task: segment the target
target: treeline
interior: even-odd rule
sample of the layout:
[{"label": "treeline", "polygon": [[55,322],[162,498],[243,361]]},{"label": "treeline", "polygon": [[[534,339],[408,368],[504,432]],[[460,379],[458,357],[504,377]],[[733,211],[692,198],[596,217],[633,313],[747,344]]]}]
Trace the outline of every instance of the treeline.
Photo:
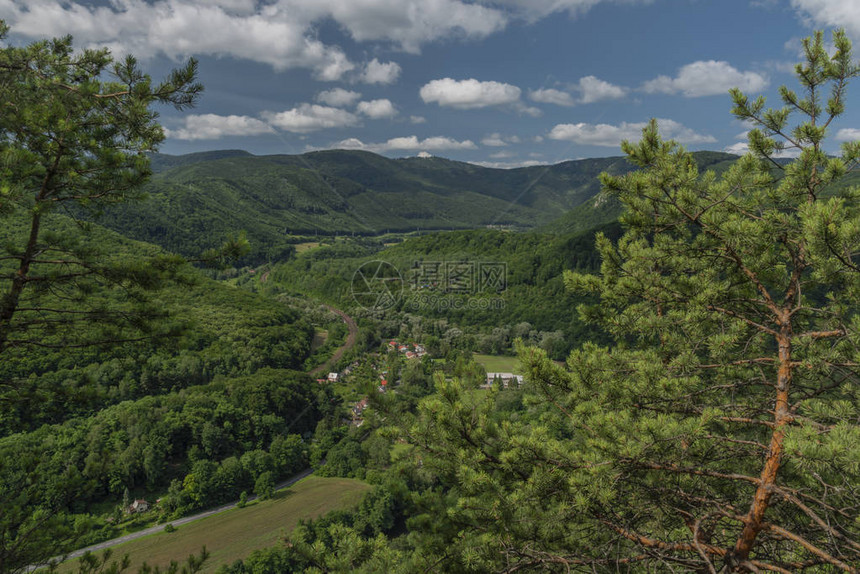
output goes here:
[{"label": "treeline", "polygon": [[74,419],[59,425],[46,425],[33,432],[13,435],[0,440],[0,540],[5,541],[0,550],[14,549],[17,538],[40,536],[39,517],[67,524],[70,540],[80,530],[89,531],[90,541],[114,534],[104,519],[93,516],[121,503],[125,491],[154,494],[169,491],[157,508],[166,517],[236,499],[242,491],[252,491],[263,473],[273,482],[307,467],[309,450],[303,439],[311,436],[319,421],[334,410],[335,402],[329,392],[313,383],[305,373],[264,368],[252,375],[234,378],[217,377],[213,383],[117,404],[85,419]]},{"label": "treeline", "polygon": [[[398,354],[385,359],[385,366],[398,374],[401,382],[395,393],[371,394],[371,408],[364,413],[364,423],[359,429],[334,428],[317,435],[330,443],[324,464],[316,474],[360,478],[374,484],[374,489],[352,508],[332,512],[315,520],[302,521],[283,544],[254,552],[248,557],[218,569],[219,574],[274,574],[284,572],[399,572],[432,571],[440,562],[457,570],[492,571],[489,563],[475,553],[476,563],[454,562],[452,555],[475,541],[458,539],[464,528],[471,526],[461,505],[469,507],[469,492],[458,483],[459,479],[480,482],[482,477],[468,469],[474,461],[461,459],[455,452],[477,435],[502,438],[504,426],[534,425],[551,410],[524,406],[534,392],[526,388],[476,390],[485,377],[478,375],[483,369],[465,353],[457,353],[441,362],[405,361]],[[452,406],[462,414],[468,411],[471,423],[463,423],[449,410]],[[497,453],[491,441],[484,455],[492,459]],[[491,506],[491,501],[480,500],[480,504]],[[495,464],[504,467],[506,463],[495,459]],[[425,441],[443,438],[431,444]],[[455,382],[444,382],[452,376]]]},{"label": "treeline", "polygon": [[[86,417],[111,404],[209,383],[218,375],[229,377],[249,375],[262,368],[302,369],[310,353],[313,328],[300,312],[283,303],[208,279],[200,272],[185,264],[171,279],[147,295],[147,304],[162,316],[154,316],[155,330],[144,330],[135,336],[140,340],[116,344],[63,347],[63,332],[45,333],[37,353],[27,346],[8,348],[0,364],[0,437],[16,432],[32,431],[44,424],[56,424],[74,417]],[[118,260],[159,256],[160,249],[128,240],[107,231],[94,228],[92,242],[105,242],[101,247]],[[90,305],[105,308],[122,307],[133,295],[122,289],[107,289],[88,295]],[[39,304],[48,308],[74,304],[48,292],[39,298]],[[96,339],[100,326],[82,322],[76,329],[78,333],[93,331],[86,339]],[[53,224],[65,232],[72,226],[61,219]],[[5,232],[21,232],[14,223]]]},{"label": "treeline", "polygon": [[[494,230],[465,231],[434,234],[410,239],[382,251],[354,254],[345,249],[310,252],[291,261],[273,266],[267,289],[279,288],[290,293],[309,293],[355,307],[351,292],[352,281],[357,270],[368,261],[381,260],[396,266],[403,280],[404,293],[396,306],[381,313],[367,312],[382,325],[381,336],[409,336],[430,343],[435,354],[444,354],[455,348],[497,354],[512,351],[512,343],[517,337],[542,347],[556,359],[563,359],[571,349],[586,341],[602,341],[606,336],[593,326],[581,323],[575,309],[588,297],[565,290],[562,277],[564,270],[597,270],[600,260],[594,245],[595,234],[600,231],[614,240],[621,234],[621,226],[615,223],[587,233],[559,236],[531,233],[513,233]],[[446,290],[444,284],[431,288],[424,288],[427,267],[440,262],[473,265],[476,275],[481,264],[499,265],[504,272],[504,282],[491,286],[481,284],[478,277],[467,290]]]}]

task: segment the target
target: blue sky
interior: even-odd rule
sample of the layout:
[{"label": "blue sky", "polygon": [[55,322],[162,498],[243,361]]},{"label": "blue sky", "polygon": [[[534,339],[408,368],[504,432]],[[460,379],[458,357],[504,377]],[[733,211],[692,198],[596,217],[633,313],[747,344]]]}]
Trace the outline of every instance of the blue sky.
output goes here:
[{"label": "blue sky", "polygon": [[[620,139],[637,137],[643,123],[659,117],[663,132],[693,149],[743,151],[746,127],[732,118],[727,90],[734,85],[751,94],[764,94],[776,106],[776,87],[793,83],[792,64],[799,59],[800,39],[815,30],[844,26],[854,41],[860,40],[860,3],[856,0],[269,0],[111,0],[0,0],[0,16],[12,26],[11,43],[72,33],[80,46],[108,46],[115,52],[137,54],[146,70],[158,78],[188,55],[197,57],[206,91],[198,107],[185,113],[161,109],[168,137],[161,150],[169,154],[238,147],[256,154],[294,153],[329,148],[365,149],[393,157],[429,154],[498,167],[551,163],[577,158],[619,155]],[[832,129],[834,151],[841,140],[860,137],[859,84],[849,94],[849,111]]]}]

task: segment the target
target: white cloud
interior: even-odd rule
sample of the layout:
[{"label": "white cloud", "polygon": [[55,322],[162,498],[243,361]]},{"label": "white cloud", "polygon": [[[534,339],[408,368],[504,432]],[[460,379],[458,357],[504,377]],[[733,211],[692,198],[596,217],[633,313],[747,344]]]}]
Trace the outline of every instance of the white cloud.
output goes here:
[{"label": "white cloud", "polygon": [[545,162],[534,160],[524,160],[520,161],[504,162],[480,161],[467,162],[469,163],[483,167],[494,169],[513,169],[525,167],[530,167],[542,165],[546,165]]},{"label": "white cloud", "polygon": [[470,79],[459,81],[449,78],[445,78],[432,81],[424,85],[419,92],[422,99],[425,103],[437,103],[441,106],[449,106],[460,109],[472,109],[498,105],[513,104],[519,101],[521,90],[517,87],[509,84],[492,81],[479,81],[475,79]]},{"label": "white cloud", "polygon": [[426,118],[422,117],[424,116],[411,115],[410,118],[410,122],[413,124],[421,124],[426,123]]},{"label": "white cloud", "polygon": [[192,55],[229,56],[265,63],[277,70],[299,67],[312,69],[318,78],[326,81],[336,79],[355,67],[339,47],[326,45],[314,37],[310,28],[311,22],[292,16],[279,5],[255,5],[251,11],[249,2],[238,1],[201,3],[190,0],[118,0],[102,6],[92,6],[73,1],[57,2],[50,0],[6,0],[0,7],[0,18],[5,18],[15,33],[35,38],[73,34],[80,45],[108,47],[120,54],[130,52],[145,58],[160,54],[176,59]]},{"label": "white cloud", "polygon": [[363,72],[360,78],[362,82],[370,84],[391,84],[396,82],[401,72],[401,67],[395,62],[382,63],[375,58],[366,64]]},{"label": "white cloud", "polygon": [[584,13],[597,4],[609,2],[632,4],[640,3],[647,4],[654,0],[478,0],[482,3],[497,6],[503,6],[507,7],[520,17],[533,22],[558,12],[567,12],[572,18]]},{"label": "white cloud", "polygon": [[[616,147],[624,140],[636,141],[641,137],[642,129],[648,124],[644,122],[638,123],[623,122],[619,125],[578,123],[574,124],[558,124],[548,134],[549,139],[570,141],[577,144],[610,147]],[[673,139],[681,143],[695,144],[702,143],[712,143],[717,140],[712,136],[698,133],[673,120],[667,119],[658,119],[659,129],[662,136],[668,139]]]},{"label": "white cloud", "polygon": [[564,106],[573,106],[579,104],[587,104],[601,101],[621,98],[626,95],[627,89],[610,83],[590,75],[582,78],[571,88],[579,93],[579,98],[574,98],[570,92],[554,89],[543,89],[530,92],[529,97],[533,101]]},{"label": "white cloud", "polygon": [[417,53],[423,44],[437,39],[456,36],[474,38],[483,38],[504,28],[508,20],[507,13],[494,7],[483,6],[461,0],[280,0],[278,5],[307,15],[314,21],[331,18],[343,27],[356,42],[377,41],[391,42],[406,51]]},{"label": "white cloud", "polygon": [[747,142],[737,142],[723,148],[724,152],[733,154],[738,155],[744,155],[749,152],[749,147]]},{"label": "white cloud", "polygon": [[397,115],[398,112],[390,100],[386,99],[378,99],[376,100],[359,102],[357,109],[358,112],[367,116],[373,119],[391,118]]},{"label": "white cloud", "polygon": [[[746,155],[749,151],[749,147],[747,142],[737,142],[722,149],[724,152],[739,155]],[[793,148],[775,152],[772,156],[773,158],[780,159],[789,159],[798,157],[800,154],[799,150]]]},{"label": "white cloud", "polygon": [[334,107],[343,107],[352,105],[362,96],[358,92],[346,90],[342,88],[336,88],[321,92],[316,96],[316,100],[321,103]]},{"label": "white cloud", "polygon": [[555,89],[541,89],[539,90],[531,91],[529,94],[529,98],[534,102],[553,104],[563,106],[575,106],[575,101],[570,93]]},{"label": "white cloud", "polygon": [[[192,55],[228,56],[265,63],[277,70],[308,68],[322,81],[336,80],[355,68],[340,47],[323,43],[316,35],[317,24],[332,19],[357,42],[387,42],[407,51],[418,52],[423,44],[442,38],[455,37],[481,38],[503,29],[509,18],[504,10],[460,0],[222,0],[202,2],[195,0],[114,0],[99,6],[80,0],[3,0],[0,4],[0,16],[12,26],[14,33],[35,39],[72,34],[83,45],[111,47],[116,53],[133,53],[141,58],[162,54],[175,59]],[[371,62],[361,75],[377,83],[395,80],[400,66]]]},{"label": "white cloud", "polygon": [[311,104],[303,104],[293,109],[277,113],[266,112],[262,115],[270,124],[283,130],[296,133],[307,133],[328,128],[336,128],[353,126],[358,123],[358,118],[354,114],[342,109]]},{"label": "white cloud", "polygon": [[838,131],[835,137],[837,141],[846,141],[851,142],[860,140],[860,129],[852,128],[843,128]]},{"label": "white cloud", "polygon": [[839,28],[845,28],[847,33],[856,40],[860,39],[860,5],[854,0],[791,0],[791,5],[797,10],[815,27]]},{"label": "white cloud", "polygon": [[644,83],[642,87],[643,91],[650,93],[663,93],[670,94],[681,93],[687,97],[696,97],[713,95],[726,94],[730,88],[736,87],[746,92],[759,92],[768,86],[768,80],[765,76],[751,71],[741,72],[724,61],[709,60],[693,62],[682,67],[674,78],[663,75]]},{"label": "white cloud", "polygon": [[483,138],[481,142],[483,145],[491,147],[504,147],[512,143],[519,143],[520,139],[516,136],[504,136],[499,133],[492,133]]},{"label": "white cloud", "polygon": [[595,102],[623,98],[626,94],[626,89],[622,87],[611,84],[592,75],[580,79],[577,87],[580,92],[581,96],[579,103],[586,104]]},{"label": "white cloud", "polygon": [[274,132],[271,126],[261,120],[245,116],[232,115],[226,116],[210,114],[184,116],[183,127],[173,130],[164,129],[167,137],[183,140],[194,140],[217,139],[227,136],[248,136]]},{"label": "white cloud", "polygon": [[423,151],[417,154],[416,157],[424,159],[435,157],[431,154],[427,152]]},{"label": "white cloud", "polygon": [[543,114],[542,110],[536,107],[526,105],[521,102],[519,102],[513,107],[521,114],[536,118],[542,116]]},{"label": "white cloud", "polygon": [[356,138],[350,138],[337,143],[332,147],[347,149],[357,149],[377,152],[388,151],[403,151],[416,150],[427,151],[452,150],[468,150],[478,148],[471,140],[458,141],[447,137],[430,137],[423,140],[414,135],[389,139],[382,143],[366,143]]}]

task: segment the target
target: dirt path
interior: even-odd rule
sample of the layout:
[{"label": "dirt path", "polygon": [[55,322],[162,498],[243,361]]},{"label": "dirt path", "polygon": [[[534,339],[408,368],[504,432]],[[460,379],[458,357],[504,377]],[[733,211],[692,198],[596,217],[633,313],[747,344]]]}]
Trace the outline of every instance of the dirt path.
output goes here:
[{"label": "dirt path", "polygon": [[340,316],[347,326],[349,332],[345,344],[336,350],[335,352],[326,362],[310,371],[309,374],[313,375],[317,375],[328,372],[328,369],[335,364],[343,357],[344,353],[351,349],[357,343],[358,328],[354,320],[344,312],[328,305],[324,305],[328,310]]}]

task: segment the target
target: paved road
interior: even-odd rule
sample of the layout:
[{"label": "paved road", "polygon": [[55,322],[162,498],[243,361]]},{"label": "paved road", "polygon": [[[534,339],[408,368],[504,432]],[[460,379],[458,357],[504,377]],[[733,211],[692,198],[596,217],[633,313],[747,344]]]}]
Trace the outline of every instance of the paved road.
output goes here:
[{"label": "paved road", "polygon": [[[347,339],[344,345],[337,349],[330,359],[323,364],[310,371],[310,375],[316,375],[323,372],[327,372],[328,368],[339,360],[347,350],[351,349],[357,342],[358,329],[354,320],[344,312],[331,306],[325,305],[326,308],[340,316],[347,325],[349,332]],[[163,531],[166,523],[77,550],[69,554],[65,559],[73,559],[81,556],[87,552],[95,552],[152,534]],[[232,509],[236,507],[237,501],[223,506],[168,522],[176,527]],[[276,490],[285,488],[310,475],[313,471],[309,469],[277,485]],[[32,572],[42,566],[32,566],[27,570]],[[250,496],[247,501],[255,500],[257,496]]]},{"label": "paved road", "polygon": [[[106,541],[81,549],[75,551],[69,554],[65,559],[73,559],[81,556],[87,552],[96,552],[105,549],[152,534],[163,531],[167,523],[131,533],[121,537]],[[170,521],[169,523],[176,527],[208,517],[234,508],[237,506],[238,501],[189,516]],[[277,485],[274,489],[279,490],[285,488],[312,474],[312,469],[308,469]],[[249,502],[257,498],[256,496],[247,497]],[[33,571],[40,566],[35,567],[30,567],[29,571]],[[53,560],[59,560],[58,556]]]}]

